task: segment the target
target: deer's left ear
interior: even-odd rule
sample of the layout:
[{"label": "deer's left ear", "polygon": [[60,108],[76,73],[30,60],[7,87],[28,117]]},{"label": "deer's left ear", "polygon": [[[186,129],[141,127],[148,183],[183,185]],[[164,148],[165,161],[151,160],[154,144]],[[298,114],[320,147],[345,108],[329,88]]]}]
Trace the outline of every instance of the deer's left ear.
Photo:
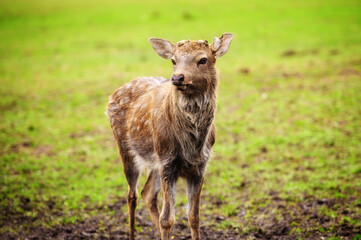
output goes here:
[{"label": "deer's left ear", "polygon": [[170,59],[173,55],[175,51],[175,45],[168,41],[163,39],[157,38],[150,38],[149,41],[154,49],[158,55],[166,59]]},{"label": "deer's left ear", "polygon": [[228,50],[231,42],[233,38],[233,35],[230,33],[225,33],[219,38],[215,37],[214,41],[211,45],[211,49],[214,54],[216,58],[223,56]]}]

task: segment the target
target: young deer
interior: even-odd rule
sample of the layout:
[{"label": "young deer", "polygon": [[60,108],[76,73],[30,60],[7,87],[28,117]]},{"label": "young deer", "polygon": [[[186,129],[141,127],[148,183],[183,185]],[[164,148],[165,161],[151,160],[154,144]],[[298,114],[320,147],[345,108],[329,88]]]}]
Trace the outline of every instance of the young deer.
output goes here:
[{"label": "young deer", "polygon": [[[171,228],[175,221],[174,211],[176,182],[179,177],[185,178],[187,182],[187,193],[189,205],[188,219],[191,230],[192,239],[200,239],[199,215],[201,188],[206,167],[211,155],[211,149],[215,141],[215,133],[214,118],[216,107],[218,76],[215,66],[216,58],[223,56],[227,52],[233,35],[225,32],[220,38],[216,38],[210,46],[207,41],[194,41],[186,40],[173,44],[169,41],[157,38],[150,38],[149,41],[159,56],[172,61],[174,70],[171,80],[159,77],[138,77],[115,91],[110,97],[107,112],[113,132],[118,145],[123,164],[124,171],[129,187],[127,198],[130,222],[130,239],[134,239],[134,233],[135,211],[138,197],[137,188],[137,183],[140,172],[144,169],[151,171],[141,193],[153,221],[161,236],[161,240],[168,240]],[[163,200],[162,209],[159,214],[157,195],[161,190]]]}]

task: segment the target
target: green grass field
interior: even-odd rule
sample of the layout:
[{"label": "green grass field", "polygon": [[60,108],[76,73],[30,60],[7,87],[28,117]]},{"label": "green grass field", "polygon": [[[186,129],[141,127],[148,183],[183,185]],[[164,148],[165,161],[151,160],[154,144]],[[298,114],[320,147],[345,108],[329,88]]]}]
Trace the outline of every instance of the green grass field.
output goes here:
[{"label": "green grass field", "polygon": [[[55,229],[60,226],[70,226],[98,218],[108,220],[107,228],[118,215],[126,216],[127,204],[120,204],[126,196],[127,186],[109,123],[104,113],[108,97],[115,89],[137,76],[159,76],[170,77],[172,73],[171,63],[159,57],[147,41],[149,37],[162,37],[174,42],[184,39],[211,39],[225,32],[233,32],[234,39],[228,52],[217,64],[221,78],[216,119],[217,137],[213,159],[209,164],[203,190],[201,213],[202,225],[215,232],[222,232],[222,239],[227,239],[227,233],[233,233],[236,239],[252,239],[278,237],[274,239],[361,239],[361,2],[356,0],[331,1],[201,1],[91,1],[1,0],[0,5],[0,238],[23,237],[40,229]],[[186,202],[184,182],[180,180],[177,195],[177,222],[186,224],[184,206]],[[108,231],[101,220],[91,238],[111,237],[112,229]],[[144,226],[138,222],[138,239],[152,239]],[[113,226],[127,232],[126,221]],[[145,206],[140,198],[138,210]],[[145,175],[139,183],[144,183]]]}]

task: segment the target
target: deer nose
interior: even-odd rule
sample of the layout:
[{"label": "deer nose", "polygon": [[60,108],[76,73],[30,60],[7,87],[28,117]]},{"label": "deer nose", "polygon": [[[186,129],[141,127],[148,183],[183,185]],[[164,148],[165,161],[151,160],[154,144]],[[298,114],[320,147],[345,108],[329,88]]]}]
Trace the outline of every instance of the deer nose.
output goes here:
[{"label": "deer nose", "polygon": [[173,75],[172,78],[172,83],[177,86],[183,85],[182,84],[184,80],[184,75],[182,74],[178,74],[180,75]]}]

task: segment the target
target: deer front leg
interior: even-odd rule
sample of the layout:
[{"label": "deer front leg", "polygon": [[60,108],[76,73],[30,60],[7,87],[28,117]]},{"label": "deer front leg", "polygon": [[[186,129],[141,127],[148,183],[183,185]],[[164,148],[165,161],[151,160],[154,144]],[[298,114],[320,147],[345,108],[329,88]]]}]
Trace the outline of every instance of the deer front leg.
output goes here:
[{"label": "deer front leg", "polygon": [[170,234],[171,228],[173,225],[175,221],[174,205],[175,203],[175,181],[162,177],[161,181],[161,185],[163,202],[162,209],[159,220],[160,229],[161,237],[162,240],[168,240]]},{"label": "deer front leg", "polygon": [[194,176],[187,179],[187,186],[188,208],[188,219],[191,230],[192,240],[199,240],[200,238],[200,223],[199,219],[200,209],[200,201],[201,191],[203,183],[203,177],[201,176]]}]

